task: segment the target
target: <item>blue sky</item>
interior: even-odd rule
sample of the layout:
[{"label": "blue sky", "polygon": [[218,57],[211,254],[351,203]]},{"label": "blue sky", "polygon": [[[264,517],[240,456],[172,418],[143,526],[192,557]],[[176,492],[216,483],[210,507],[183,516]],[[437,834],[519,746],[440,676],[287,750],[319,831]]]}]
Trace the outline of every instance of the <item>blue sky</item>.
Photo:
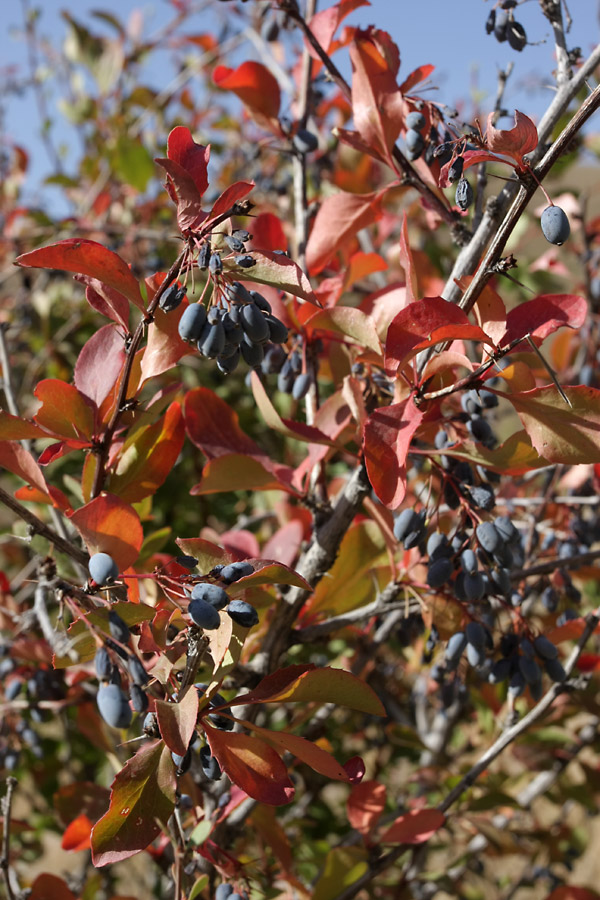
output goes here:
[{"label": "blue sky", "polygon": [[[401,79],[417,66],[430,62],[437,67],[431,79],[438,88],[427,96],[451,106],[466,102],[465,114],[470,115],[475,105],[480,107],[484,117],[493,105],[499,68],[512,61],[515,67],[505,94],[505,106],[510,109],[519,108],[535,119],[541,115],[551,96],[551,74],[554,64],[554,47],[549,23],[543,17],[538,3],[531,0],[516,9],[516,17],[525,27],[529,40],[536,43],[520,54],[486,34],[484,24],[493,3],[476,0],[371,0],[371,5],[355,11],[345,22],[363,26],[374,24],[390,33],[401,50]],[[124,24],[136,9],[142,12],[144,36],[152,35],[172,17],[172,6],[165,0],[147,2],[131,0],[57,0],[30,0],[31,6],[40,8],[39,30],[57,49],[62,46],[66,29],[60,10],[67,10],[96,31],[110,33],[106,26],[90,16],[90,11],[101,9],[116,14]],[[31,154],[31,167],[26,187],[28,199],[40,196],[40,184],[52,169],[39,136],[40,124],[31,90],[6,102],[3,139],[22,144]],[[21,3],[2,0],[0,15],[0,69],[25,77],[28,73],[26,44],[22,36],[23,25]],[[574,21],[568,40],[569,46],[580,46],[585,56],[599,39],[597,4],[591,0],[568,0]],[[218,32],[219,24],[239,4],[208,0],[190,23],[190,30]],[[147,83],[160,89],[173,75],[171,57],[165,53],[160,65],[155,64],[145,72]],[[63,128],[55,129],[69,148],[71,160],[77,152],[76,134]],[[61,118],[56,108],[56,97],[49,97],[49,111],[60,126]],[[336,59],[347,76],[349,68],[342,50]],[[257,58],[257,51],[249,46],[246,54]],[[331,5],[328,0],[320,0],[319,9]],[[507,119],[500,124],[510,127]]]}]

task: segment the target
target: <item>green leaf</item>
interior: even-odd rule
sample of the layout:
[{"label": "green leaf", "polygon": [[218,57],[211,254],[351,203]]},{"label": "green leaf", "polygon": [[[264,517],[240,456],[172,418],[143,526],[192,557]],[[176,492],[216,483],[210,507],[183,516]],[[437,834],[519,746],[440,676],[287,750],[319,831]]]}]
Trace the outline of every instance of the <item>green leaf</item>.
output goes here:
[{"label": "green leaf", "polygon": [[387,579],[389,572],[388,558],[380,527],[373,521],[364,520],[352,525],[344,537],[335,564],[326,577],[319,582],[312,597],[307,603],[307,610],[311,618],[317,613],[340,614],[356,608],[373,599],[379,580]]},{"label": "green leaf", "polygon": [[[201,875],[194,884],[190,893],[188,896],[188,900],[200,900],[204,896],[203,892],[208,885],[209,880],[208,875]],[[198,830],[208,823],[201,822],[194,830],[190,836],[190,841],[197,844],[203,843],[200,841],[195,840],[194,836]]]},{"label": "green leaf", "polygon": [[338,847],[329,851],[327,855],[324,868],[315,885],[312,895],[312,900],[334,900],[344,888],[348,888],[366,873],[369,868],[366,849],[361,847]]},{"label": "green leaf", "polygon": [[306,702],[333,703],[373,715],[385,716],[384,707],[371,687],[352,674],[344,670],[330,667],[294,666],[278,671],[262,680],[256,689],[229,702],[229,706],[254,703],[279,702]]},{"label": "green leaf", "polygon": [[154,741],[144,746],[131,758],[117,775],[113,783],[109,810],[94,826],[91,837],[93,865],[98,867],[117,862],[144,850],[164,829],[174,809],[176,784],[175,769],[169,749],[160,741]]}]

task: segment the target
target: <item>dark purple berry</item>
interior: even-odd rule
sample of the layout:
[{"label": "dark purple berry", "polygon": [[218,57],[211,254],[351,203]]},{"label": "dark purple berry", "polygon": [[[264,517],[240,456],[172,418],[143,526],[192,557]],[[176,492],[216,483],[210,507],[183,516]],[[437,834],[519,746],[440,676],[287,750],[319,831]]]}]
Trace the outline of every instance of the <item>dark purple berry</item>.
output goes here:
[{"label": "dark purple berry", "polygon": [[188,608],[188,612],[194,623],[199,627],[206,630],[215,630],[219,628],[221,622],[218,611],[214,606],[202,599],[191,599]]},{"label": "dark purple berry", "polygon": [[231,601],[227,607],[226,611],[233,621],[245,628],[250,628],[259,623],[259,617],[256,609],[244,600],[237,599]]},{"label": "dark purple berry", "polygon": [[204,306],[200,303],[196,302],[189,305],[184,311],[178,324],[178,332],[180,337],[187,342],[196,342],[199,338],[207,321],[207,315]]},{"label": "dark purple berry", "polygon": [[245,561],[240,561],[229,564],[223,567],[220,574],[221,579],[227,584],[233,583],[244,577],[253,574],[255,570],[253,565],[249,562]]}]

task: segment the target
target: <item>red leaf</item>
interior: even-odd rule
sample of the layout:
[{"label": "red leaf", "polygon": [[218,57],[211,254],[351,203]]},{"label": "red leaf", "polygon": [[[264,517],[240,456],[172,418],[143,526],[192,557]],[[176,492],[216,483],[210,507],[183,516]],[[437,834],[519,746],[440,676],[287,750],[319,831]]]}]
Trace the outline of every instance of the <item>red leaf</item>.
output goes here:
[{"label": "red leaf", "polygon": [[216,67],[213,73],[213,81],[221,89],[233,91],[249,108],[254,114],[267,119],[276,119],[279,113],[280,101],[280,90],[277,80],[265,66],[260,63],[252,61],[246,61],[234,70],[221,65]]},{"label": "red leaf", "polygon": [[137,559],[143,540],[143,531],[139,516],[133,508],[118,497],[104,492],[70,515],[70,519],[82,536],[90,553],[105,552],[112,556],[121,572],[132,565]]},{"label": "red leaf", "polygon": [[586,300],[582,296],[567,294],[541,295],[516,307],[509,311],[506,321],[506,330],[501,340],[501,345],[506,346],[518,338],[528,334],[539,339],[538,344],[561,327],[580,328],[586,319],[588,308]]},{"label": "red leaf", "polygon": [[316,744],[300,736],[283,731],[277,731],[261,728],[247,721],[246,728],[260,735],[268,743],[273,744],[282,751],[288,751],[317,772],[331,779],[346,782],[350,780],[346,771],[331,754],[324,750]]},{"label": "red leaf", "polygon": [[217,760],[221,768],[236,785],[244,790],[250,797],[271,805],[282,805],[292,801],[294,794],[294,787],[288,775],[286,767],[278,753],[261,739],[241,733],[221,731],[212,727],[204,720],[204,726],[212,754]]},{"label": "red leaf", "polygon": [[256,264],[249,270],[236,265],[234,260],[224,260],[224,267],[228,273],[243,281],[247,280],[261,284],[269,285],[315,304],[319,305],[308,278],[298,264],[284,254],[266,250],[255,250],[252,254]]},{"label": "red leaf", "polygon": [[243,198],[249,194],[255,185],[254,182],[237,182],[225,189],[217,199],[209,215],[211,219],[223,214],[227,211]]},{"label": "red leaf", "polygon": [[138,283],[125,261],[117,254],[98,243],[90,240],[70,238],[18,256],[15,262],[19,266],[58,269],[96,278],[125,296],[139,308],[143,310],[144,306]]},{"label": "red leaf", "polygon": [[113,325],[106,325],[96,331],[83,347],[76,362],[74,373],[74,383],[79,392],[87,397],[99,408],[117,381],[125,361],[124,342],[122,336]]},{"label": "red leaf", "polygon": [[516,109],[514,118],[515,124],[511,130],[497,130],[493,123],[495,112],[489,114],[486,132],[486,144],[490,152],[511,156],[520,167],[522,163],[522,157],[536,149],[538,142],[538,135],[536,127],[532,120]]},{"label": "red leaf", "polygon": [[368,780],[354,786],[347,800],[347,813],[350,824],[364,836],[368,839],[376,825],[385,807],[386,797],[386,788],[384,784],[374,780]]},{"label": "red leaf", "polygon": [[410,812],[397,818],[391,827],[380,836],[379,840],[383,843],[418,844],[428,841],[445,823],[445,814],[435,809],[422,809]]},{"label": "red leaf", "polygon": [[76,280],[86,285],[86,299],[92,308],[111,319],[127,331],[129,331],[129,317],[130,311],[128,298],[123,294],[96,278],[84,275],[75,275]]},{"label": "red leaf", "polygon": [[343,248],[361,230],[380,218],[382,193],[352,194],[341,191],[324,199],[317,213],[308,241],[306,251],[307,267],[311,275],[315,275],[322,271],[338,250]]},{"label": "red leaf", "polygon": [[408,93],[418,84],[426,79],[435,70],[435,65],[427,64],[418,67],[410,73],[403,83],[400,85],[399,90],[404,94]]},{"label": "red leaf", "polygon": [[195,185],[199,198],[203,196],[209,184],[207,171],[210,154],[210,146],[204,146],[195,142],[189,129],[184,126],[177,126],[171,130],[167,140],[167,157],[177,164],[189,174]]},{"label": "red leaf", "polygon": [[202,480],[190,489],[190,494],[198,495],[240,490],[281,490],[298,495],[299,491],[293,485],[294,471],[287,467],[275,464],[270,461],[233,453],[221,456],[208,462],[202,470]]},{"label": "red leaf", "polygon": [[388,330],[386,345],[386,371],[389,376],[393,376],[405,366],[407,362],[421,350],[433,345],[450,340],[475,340],[491,344],[491,340],[480,327],[472,324],[462,309],[440,297],[430,297],[412,303],[400,311],[393,320]]},{"label": "red leaf", "polygon": [[370,483],[383,504],[393,509],[400,505],[405,496],[406,486],[406,460],[412,438],[423,418],[423,412],[416,407],[412,395],[399,403],[376,409],[365,423],[363,444],[365,461]]},{"label": "red leaf", "polygon": [[597,892],[584,887],[562,885],[556,888],[544,899],[547,900],[598,900],[600,895]]},{"label": "red leaf", "polygon": [[177,206],[177,223],[182,232],[198,230],[208,215],[202,210],[201,201],[201,196],[193,177],[184,167],[174,161],[167,158],[155,158],[155,162],[167,171],[167,186],[169,194]]},{"label": "red leaf", "polygon": [[69,851],[77,851],[90,848],[91,844],[91,831],[93,824],[86,814],[81,814],[68,825],[62,836],[61,845],[62,849]]},{"label": "red leaf", "polygon": [[145,744],[117,775],[112,785],[110,806],[107,812],[95,825],[92,832],[92,858],[94,866],[99,867],[125,859],[145,849],[165,828],[174,808],[176,783],[174,764],[169,750],[160,740]]},{"label": "red leaf", "polygon": [[251,247],[256,249],[274,251],[287,249],[288,242],[279,217],[272,213],[260,213],[252,222],[252,238]]},{"label": "red leaf", "polygon": [[176,703],[169,703],[164,701],[156,700],[155,705],[159,728],[162,737],[169,749],[180,756],[185,755],[195,730],[199,704],[197,690],[192,686],[186,693],[181,700]]},{"label": "red leaf", "polygon": [[76,900],[75,896],[68,887],[64,880],[51,874],[44,873],[37,876],[28,895],[28,900]]},{"label": "red leaf", "polygon": [[185,429],[180,404],[174,401],[168,408],[164,416],[152,425],[137,430],[127,439],[120,452],[116,465],[115,473],[111,477],[109,485],[110,491],[128,503],[134,503],[154,494],[164,482],[175,464],[183,446],[185,435]]},{"label": "red leaf", "polygon": [[[315,14],[310,20],[308,24],[311,31],[323,49],[329,51],[331,43],[337,29],[341,23],[351,12],[360,7],[370,5],[368,0],[342,0],[334,5]],[[308,51],[313,58],[320,61],[320,58],[309,42],[305,40],[305,45]]]},{"label": "red leaf", "polygon": [[370,29],[366,31],[357,30],[353,42],[349,48],[353,68],[352,87],[352,108],[355,127],[362,139],[377,158],[391,161],[391,151],[400,133],[403,120],[404,101],[396,83],[396,73],[390,65],[390,41],[389,36],[386,44],[381,44],[377,38],[386,33]]},{"label": "red leaf", "polygon": [[35,421],[52,433],[69,441],[74,440],[78,442],[89,443],[93,435],[94,425],[95,404],[74,386],[57,379],[45,379],[37,383],[34,392],[36,397],[43,404],[34,416]]}]

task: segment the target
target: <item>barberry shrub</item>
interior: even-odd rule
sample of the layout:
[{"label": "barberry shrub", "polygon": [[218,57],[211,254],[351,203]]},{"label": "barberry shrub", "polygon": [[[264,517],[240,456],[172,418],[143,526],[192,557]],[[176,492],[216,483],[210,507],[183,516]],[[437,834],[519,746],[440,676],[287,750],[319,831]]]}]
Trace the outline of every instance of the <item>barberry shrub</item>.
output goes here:
[{"label": "barberry shrub", "polygon": [[[195,898],[508,896],[532,887],[538,897],[592,899],[596,815],[598,623],[600,385],[596,383],[600,228],[582,182],[579,149],[599,150],[587,123],[600,104],[599,46],[586,57],[568,44],[561,3],[541,3],[523,28],[517,1],[481,9],[482,42],[492,35],[517,66],[553,24],[557,91],[543,117],[505,109],[506,69],[486,124],[447,107],[432,64],[402,73],[399,46],[384,29],[347,24],[357,2],[301,11],[294,0],[248,3],[213,5],[214,29],[197,35],[190,4],[176,2],[173,22],[147,42],[108,14],[109,38],[66,13],[73,92],[63,105],[86,145],[78,170],[67,176],[48,127],[44,134],[70,214],[64,220],[28,205],[18,192],[28,167],[25,148],[11,148],[1,189],[4,233],[0,356],[4,405],[0,412],[3,524],[0,761],[4,770],[2,877],[9,898],[151,897]],[[142,60],[166,44],[181,62],[178,78],[160,94],[144,86]],[[263,54],[232,67],[229,55],[248,33]],[[32,17],[26,30],[31,52],[50,53]],[[49,830],[80,863],[46,852]],[[349,55],[351,81],[337,58]]]}]

